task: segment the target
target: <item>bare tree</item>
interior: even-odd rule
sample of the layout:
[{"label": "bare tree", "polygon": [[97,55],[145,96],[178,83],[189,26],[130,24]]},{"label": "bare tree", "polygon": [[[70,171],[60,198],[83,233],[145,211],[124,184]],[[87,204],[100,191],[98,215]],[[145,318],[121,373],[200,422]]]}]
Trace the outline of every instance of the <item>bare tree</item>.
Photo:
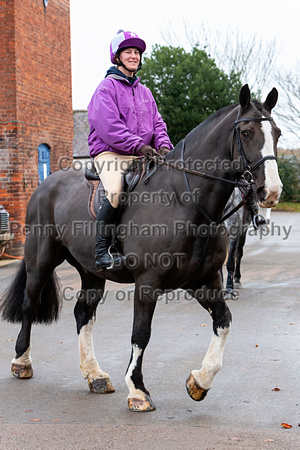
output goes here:
[{"label": "bare tree", "polygon": [[279,53],[276,38],[267,41],[254,35],[247,37],[237,29],[233,29],[229,27],[225,30],[210,30],[203,22],[195,30],[183,22],[185,33],[184,39],[181,34],[177,34],[177,29],[173,28],[171,22],[167,22],[162,37],[166,45],[192,48],[196,46],[205,50],[210,57],[214,59],[218,67],[228,74],[233,72],[238,74],[242,83],[247,83],[258,100],[263,100],[265,88],[274,85],[279,91],[279,102],[273,114],[283,132],[283,136],[280,140],[280,145],[291,148],[300,148],[300,61],[292,71],[288,71],[284,68],[280,69],[276,66],[276,60]]},{"label": "bare tree", "polygon": [[294,137],[295,142],[298,142],[298,148],[300,145],[300,62],[298,62],[294,71],[287,71],[283,68],[277,71],[275,75],[276,82],[280,88],[280,99],[279,108],[277,111],[277,116],[280,120],[281,124],[284,124],[285,129]]},{"label": "bare tree", "polygon": [[224,31],[216,30],[212,31],[202,23],[196,30],[191,28],[184,21],[185,37],[185,42],[180,41],[171,23],[169,21],[162,35],[163,40],[169,45],[175,46],[192,47],[198,46],[206,51],[215,61],[218,67],[228,74],[233,72],[239,74],[240,78],[243,83],[247,83],[258,99],[259,99],[266,85],[270,83],[272,73],[278,52],[276,39],[272,39],[268,41],[258,38],[256,34],[249,37],[244,36],[238,29],[233,29],[229,27]]}]

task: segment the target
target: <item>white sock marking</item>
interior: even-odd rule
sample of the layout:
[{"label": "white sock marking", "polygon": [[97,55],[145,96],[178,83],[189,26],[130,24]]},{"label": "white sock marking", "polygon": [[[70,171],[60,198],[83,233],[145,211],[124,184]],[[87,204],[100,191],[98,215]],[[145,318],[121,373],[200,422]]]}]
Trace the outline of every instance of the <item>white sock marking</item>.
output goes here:
[{"label": "white sock marking", "polygon": [[222,366],[223,354],[227,336],[229,332],[230,328],[217,328],[218,336],[213,333],[213,334],[208,350],[202,363],[202,367],[200,370],[196,370],[192,371],[193,375],[200,387],[207,390],[211,388],[215,374],[220,370]]},{"label": "white sock marking", "polygon": [[31,364],[32,360],[30,354],[30,348],[29,346],[25,353],[18,358],[14,358],[12,361],[12,364],[17,364],[27,366]]},{"label": "white sock marking", "polygon": [[137,364],[137,361],[139,357],[142,353],[142,349],[135,344],[132,347],[133,352],[132,355],[132,360],[129,367],[125,377],[125,380],[129,390],[129,393],[128,398],[145,397],[145,393],[139,389],[136,389],[136,388],[131,378],[134,370]]},{"label": "white sock marking", "polygon": [[88,324],[83,326],[80,331],[79,338],[80,364],[81,373],[84,378],[94,379],[99,378],[109,378],[109,375],[101,370],[95,357],[93,341],[92,332],[94,321],[93,317],[88,323]]}]

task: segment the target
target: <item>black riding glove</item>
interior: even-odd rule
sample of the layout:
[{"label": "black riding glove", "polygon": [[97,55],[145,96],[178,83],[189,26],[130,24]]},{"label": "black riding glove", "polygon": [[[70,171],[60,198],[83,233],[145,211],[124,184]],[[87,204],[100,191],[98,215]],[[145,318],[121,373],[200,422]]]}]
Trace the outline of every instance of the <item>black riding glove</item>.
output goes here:
[{"label": "black riding glove", "polygon": [[156,152],[152,147],[147,145],[143,145],[138,151],[141,155],[147,158],[150,157],[154,156],[156,153]]},{"label": "black riding glove", "polygon": [[160,147],[162,148],[158,149],[158,151],[157,151],[159,155],[161,155],[163,157],[168,153],[169,153],[170,150],[166,147]]}]

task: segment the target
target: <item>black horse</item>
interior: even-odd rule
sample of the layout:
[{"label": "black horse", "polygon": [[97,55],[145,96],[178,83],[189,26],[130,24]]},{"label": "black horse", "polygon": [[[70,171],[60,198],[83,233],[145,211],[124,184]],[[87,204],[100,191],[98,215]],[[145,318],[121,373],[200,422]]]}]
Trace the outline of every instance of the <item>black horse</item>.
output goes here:
[{"label": "black horse", "polygon": [[[125,267],[121,270],[96,272],[94,263],[95,222],[89,215],[88,206],[89,188],[82,173],[59,171],[48,177],[32,195],[27,209],[25,256],[14,281],[2,300],[2,317],[12,322],[21,322],[22,326],[16,344],[16,355],[12,363],[12,374],[19,378],[27,378],[33,375],[30,354],[30,335],[33,322],[48,323],[58,318],[60,304],[56,289],[55,268],[66,260],[78,270],[82,283],[81,293],[74,310],[79,337],[81,373],[87,380],[91,391],[98,393],[110,392],[114,390],[107,373],[100,369],[93,350],[92,329],[97,306],[103,295],[106,279],[124,283],[135,283],[134,316],[132,335],[132,352],[125,379],[129,389],[128,404],[131,411],[148,411],[156,409],[143,382],[142,359],[151,334],[151,324],[157,298],[164,292],[180,288],[189,292],[211,315],[213,322],[212,340],[200,369],[192,371],[186,384],[189,395],[195,400],[202,400],[212,385],[214,377],[221,367],[224,348],[231,321],[231,314],[222,294],[223,288],[219,271],[226,256],[227,239],[222,230],[222,213],[235,185],[243,187],[252,185],[261,202],[270,207],[277,205],[281,188],[276,159],[277,142],[280,132],[270,114],[277,101],[278,93],[274,87],[263,103],[251,100],[247,84],[241,90],[239,104],[229,106],[217,112],[197,127],[166,156],[164,163],[159,162],[145,184],[142,180],[132,193],[138,201],[133,201],[129,194],[127,207],[122,216],[117,231],[122,252],[127,258]],[[163,252],[167,259],[167,264],[160,257]]]}]

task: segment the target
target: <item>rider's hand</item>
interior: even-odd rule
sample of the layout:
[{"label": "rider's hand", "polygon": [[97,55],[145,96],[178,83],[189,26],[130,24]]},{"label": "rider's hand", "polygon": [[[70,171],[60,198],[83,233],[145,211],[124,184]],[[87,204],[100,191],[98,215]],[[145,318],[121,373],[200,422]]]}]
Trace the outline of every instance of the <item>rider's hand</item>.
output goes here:
[{"label": "rider's hand", "polygon": [[163,157],[168,153],[169,153],[170,150],[166,147],[162,147],[158,150],[158,154],[162,156]]},{"label": "rider's hand", "polygon": [[156,152],[152,147],[147,145],[143,145],[138,151],[140,154],[147,158],[148,157],[154,156],[156,153]]}]

